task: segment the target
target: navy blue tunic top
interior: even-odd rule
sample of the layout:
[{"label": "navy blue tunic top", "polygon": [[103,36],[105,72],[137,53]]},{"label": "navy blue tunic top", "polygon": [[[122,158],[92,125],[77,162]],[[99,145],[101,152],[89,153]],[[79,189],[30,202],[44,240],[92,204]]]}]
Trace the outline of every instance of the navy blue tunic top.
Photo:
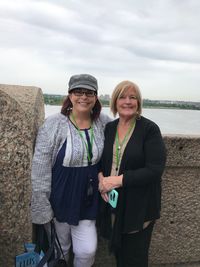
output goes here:
[{"label": "navy blue tunic top", "polygon": [[[52,188],[51,192],[50,201],[54,214],[54,215],[59,222],[66,222],[71,225],[78,225],[79,221],[85,219],[94,220],[96,219],[98,203],[98,163],[90,166],[78,167],[67,167],[63,166],[63,159],[64,159],[67,141],[65,141],[57,155],[56,161],[52,170]],[[93,196],[87,196],[87,192],[88,186],[92,186]]]}]

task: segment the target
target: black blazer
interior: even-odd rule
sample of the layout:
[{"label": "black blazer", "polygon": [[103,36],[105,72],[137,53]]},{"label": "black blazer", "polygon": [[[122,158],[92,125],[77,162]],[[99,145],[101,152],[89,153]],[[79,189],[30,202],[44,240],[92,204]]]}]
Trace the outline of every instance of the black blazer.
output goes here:
[{"label": "black blazer", "polygon": [[[164,169],[166,158],[165,146],[158,126],[154,122],[142,116],[140,120],[136,120],[136,124],[133,133],[128,142],[123,155],[119,171],[119,175],[123,174],[123,186],[118,189],[119,195],[117,207],[115,211],[115,221],[113,229],[111,227],[111,209],[109,204],[101,200],[100,207],[100,217],[99,221],[100,231],[103,236],[107,238],[111,238],[113,247],[120,247],[121,234],[130,232],[136,230],[142,230],[144,222],[157,219],[160,217],[161,202],[161,177]],[[101,161],[101,170],[105,176],[109,176],[111,172],[113,153],[113,147],[118,121],[118,119],[109,123],[108,123],[105,129],[105,138],[104,149]]]}]

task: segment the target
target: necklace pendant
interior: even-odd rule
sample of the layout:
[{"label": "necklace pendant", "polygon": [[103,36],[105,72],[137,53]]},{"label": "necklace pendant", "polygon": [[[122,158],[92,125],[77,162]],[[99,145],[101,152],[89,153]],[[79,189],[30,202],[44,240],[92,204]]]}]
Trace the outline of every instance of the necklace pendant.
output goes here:
[{"label": "necklace pendant", "polygon": [[121,146],[118,146],[118,150],[122,149],[121,148]]}]

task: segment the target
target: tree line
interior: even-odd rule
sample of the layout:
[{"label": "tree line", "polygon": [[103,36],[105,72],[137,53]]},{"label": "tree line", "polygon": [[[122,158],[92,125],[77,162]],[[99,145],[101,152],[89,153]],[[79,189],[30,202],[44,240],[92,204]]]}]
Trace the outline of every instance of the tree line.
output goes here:
[{"label": "tree line", "polygon": [[[144,99],[143,102],[143,107],[146,108],[166,108],[183,109],[200,110],[200,102],[196,102],[176,101],[165,101]],[[60,95],[47,94],[43,94],[44,98],[44,103],[47,105],[62,105],[63,102],[66,96]],[[109,100],[101,98],[99,98],[100,102],[101,102],[102,106],[109,106]]]}]

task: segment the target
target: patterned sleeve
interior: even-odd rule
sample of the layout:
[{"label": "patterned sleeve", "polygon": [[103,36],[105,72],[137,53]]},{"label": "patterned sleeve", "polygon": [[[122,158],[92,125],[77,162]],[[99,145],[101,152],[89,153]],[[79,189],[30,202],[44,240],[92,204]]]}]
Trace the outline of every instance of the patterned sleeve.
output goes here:
[{"label": "patterned sleeve", "polygon": [[53,217],[53,212],[49,200],[50,195],[51,191],[51,178],[52,168],[52,153],[53,147],[51,139],[51,128],[50,130],[47,120],[39,130],[36,141],[35,150],[32,163],[32,171],[31,173],[32,189],[31,210],[32,222],[38,224],[44,224],[50,221]]}]

